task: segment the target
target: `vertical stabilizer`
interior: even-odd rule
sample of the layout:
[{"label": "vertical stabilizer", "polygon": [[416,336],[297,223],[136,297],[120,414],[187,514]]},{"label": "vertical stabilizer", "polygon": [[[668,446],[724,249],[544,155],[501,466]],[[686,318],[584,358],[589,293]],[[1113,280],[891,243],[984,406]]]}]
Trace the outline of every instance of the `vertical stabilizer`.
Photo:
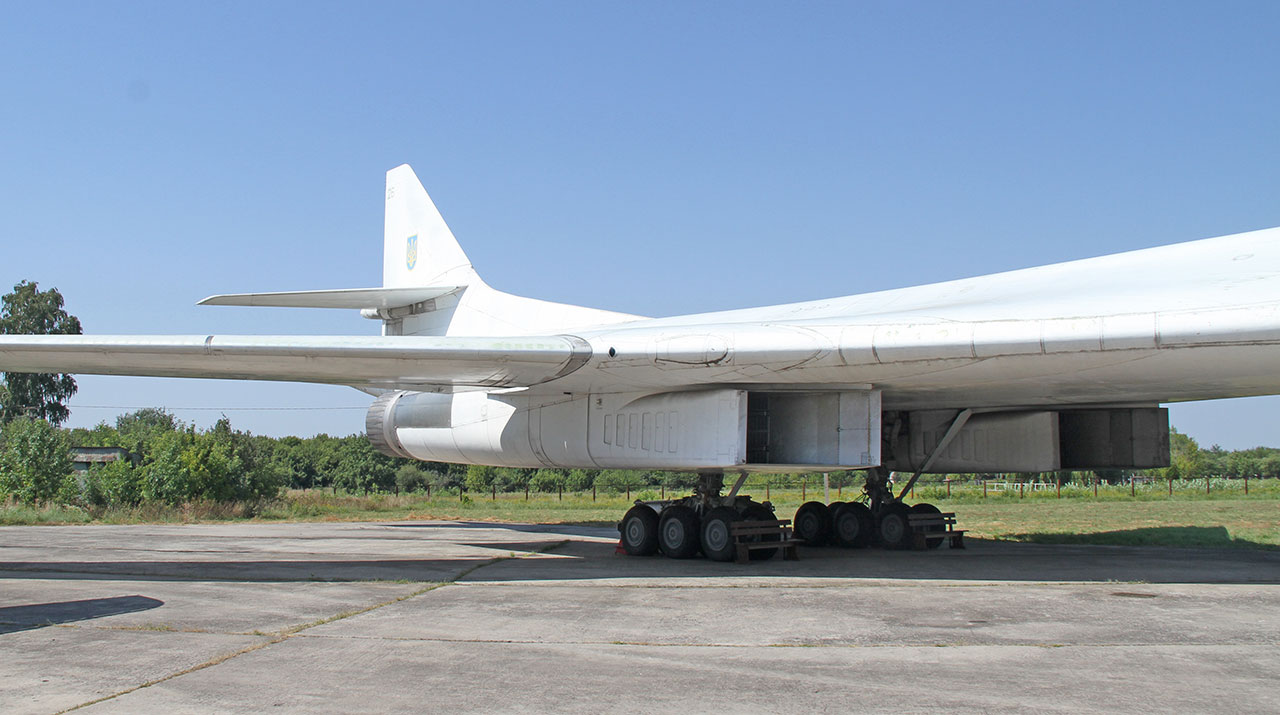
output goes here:
[{"label": "vertical stabilizer", "polygon": [[406,164],[388,171],[386,177],[383,285],[389,287],[463,286],[477,282],[477,276],[470,262],[412,169]]},{"label": "vertical stabilizer", "polygon": [[448,288],[448,292],[429,300],[390,311],[384,318],[384,335],[443,335],[458,336],[547,334],[573,328],[635,321],[635,316],[514,296],[490,288],[479,276],[412,169],[406,163],[387,172],[383,281],[384,288]]}]

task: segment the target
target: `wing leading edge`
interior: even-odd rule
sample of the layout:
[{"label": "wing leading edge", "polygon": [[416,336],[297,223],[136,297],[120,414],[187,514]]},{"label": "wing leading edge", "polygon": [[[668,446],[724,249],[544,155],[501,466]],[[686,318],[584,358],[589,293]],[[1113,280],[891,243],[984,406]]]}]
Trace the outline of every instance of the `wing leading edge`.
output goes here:
[{"label": "wing leading edge", "polygon": [[571,336],[492,338],[277,336],[209,336],[0,336],[0,371],[267,380],[337,384],[368,388],[412,389],[528,387],[567,375],[588,362],[592,350],[585,341]]}]

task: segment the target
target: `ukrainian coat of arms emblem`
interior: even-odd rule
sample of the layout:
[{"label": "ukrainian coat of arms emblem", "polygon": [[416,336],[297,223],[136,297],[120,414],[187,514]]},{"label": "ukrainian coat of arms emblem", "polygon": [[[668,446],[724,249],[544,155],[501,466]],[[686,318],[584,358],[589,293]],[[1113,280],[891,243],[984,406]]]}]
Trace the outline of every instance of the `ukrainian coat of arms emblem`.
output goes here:
[{"label": "ukrainian coat of arms emblem", "polygon": [[406,249],[406,263],[409,270],[414,269],[418,258],[418,235],[412,235],[407,238]]}]

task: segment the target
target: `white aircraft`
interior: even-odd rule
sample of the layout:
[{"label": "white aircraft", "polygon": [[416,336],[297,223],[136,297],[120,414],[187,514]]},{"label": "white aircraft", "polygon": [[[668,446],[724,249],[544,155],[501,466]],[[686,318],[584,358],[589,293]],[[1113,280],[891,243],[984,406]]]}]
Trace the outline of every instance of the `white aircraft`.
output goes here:
[{"label": "white aircraft", "polygon": [[[867,469],[868,504],[806,504],[795,517],[797,535],[814,543],[830,538],[845,546],[906,542],[910,510],[937,513],[929,504],[908,508],[887,486],[890,470],[920,473],[1160,467],[1169,461],[1167,412],[1160,403],[1280,393],[1280,229],[1272,229],[930,285],[796,304],[655,319],[515,297],[483,283],[409,166],[387,172],[382,288],[212,296],[201,304],[357,309],[384,326],[378,337],[228,336],[0,336],[0,370],[318,382],[353,386],[376,396],[367,416],[368,438],[386,454],[423,460],[519,467],[695,470],[701,477],[692,497],[636,505],[619,525],[629,553],[733,558],[729,523],[742,518],[773,518],[771,509],[736,493],[747,473]],[[741,475],[727,495],[722,495],[725,472]]]}]

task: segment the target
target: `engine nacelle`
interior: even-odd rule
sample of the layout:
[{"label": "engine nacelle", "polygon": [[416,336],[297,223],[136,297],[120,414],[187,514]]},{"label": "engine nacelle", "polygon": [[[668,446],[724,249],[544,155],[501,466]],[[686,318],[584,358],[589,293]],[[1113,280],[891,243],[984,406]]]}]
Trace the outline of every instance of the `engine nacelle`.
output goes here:
[{"label": "engine nacelle", "polygon": [[368,410],[366,425],[370,442],[386,455],[422,460],[515,467],[604,468],[640,468],[678,470],[788,469],[794,470],[873,466],[879,462],[879,395],[875,391],[751,394],[744,390],[714,389],[654,394],[623,393],[530,397],[517,393],[470,393],[444,394],[397,391],[381,395]]}]

